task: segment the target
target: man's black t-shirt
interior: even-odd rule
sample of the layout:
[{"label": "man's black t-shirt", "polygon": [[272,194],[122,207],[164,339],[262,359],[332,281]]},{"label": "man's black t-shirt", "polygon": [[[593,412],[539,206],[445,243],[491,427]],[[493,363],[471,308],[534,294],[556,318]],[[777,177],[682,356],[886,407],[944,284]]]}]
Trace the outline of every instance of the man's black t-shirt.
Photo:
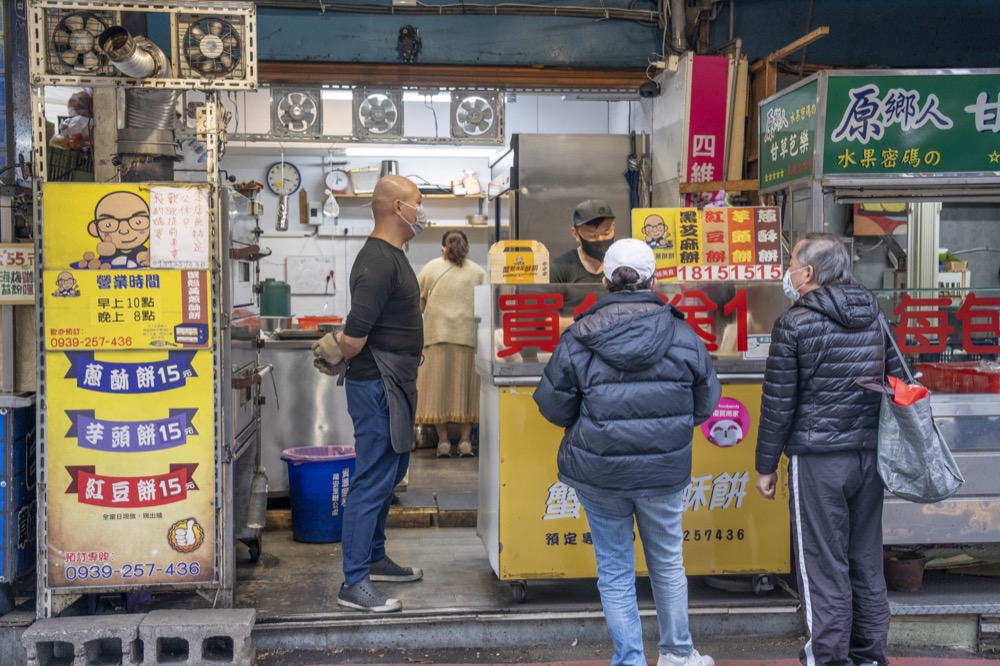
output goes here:
[{"label": "man's black t-shirt", "polygon": [[581,262],[577,249],[573,249],[552,260],[550,266],[550,283],[601,283],[604,273],[595,274],[588,271]]},{"label": "man's black t-shirt", "polygon": [[346,375],[348,379],[368,380],[382,377],[369,347],[373,346],[382,350],[414,355],[419,360],[423,346],[423,324],[419,304],[419,287],[415,274],[404,253],[399,249],[381,239],[369,238],[355,259],[350,277],[351,309],[347,317],[343,334],[360,339],[367,336],[367,343],[359,354],[351,361]]}]

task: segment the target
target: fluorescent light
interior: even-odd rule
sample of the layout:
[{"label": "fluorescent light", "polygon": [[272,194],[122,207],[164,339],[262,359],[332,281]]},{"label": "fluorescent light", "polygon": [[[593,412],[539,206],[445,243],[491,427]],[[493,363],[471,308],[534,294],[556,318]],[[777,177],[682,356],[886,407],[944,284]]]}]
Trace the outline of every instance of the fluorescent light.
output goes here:
[{"label": "fluorescent light", "polygon": [[383,157],[387,158],[424,157],[491,157],[503,147],[448,147],[416,146],[401,146],[367,147],[358,146],[345,148],[345,156],[350,157]]},{"label": "fluorescent light", "polygon": [[425,94],[415,91],[408,91],[403,93],[403,102],[439,102],[446,103],[451,101],[451,95],[447,92],[439,92],[435,94]]},{"label": "fluorescent light", "polygon": [[337,89],[323,89],[321,92],[321,98],[325,100],[348,101],[352,101],[353,97],[353,93],[351,90]]}]

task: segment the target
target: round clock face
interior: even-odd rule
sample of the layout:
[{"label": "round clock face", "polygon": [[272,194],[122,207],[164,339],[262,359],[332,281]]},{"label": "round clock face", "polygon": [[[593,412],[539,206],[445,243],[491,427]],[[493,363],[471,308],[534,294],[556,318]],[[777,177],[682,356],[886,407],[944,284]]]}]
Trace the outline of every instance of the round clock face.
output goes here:
[{"label": "round clock face", "polygon": [[271,166],[266,173],[266,182],[270,190],[277,195],[290,195],[296,192],[299,188],[301,184],[301,175],[297,167],[287,162],[279,162]]},{"label": "round clock face", "polygon": [[328,188],[335,193],[346,193],[349,188],[350,183],[349,174],[345,171],[341,169],[333,169],[327,175],[325,181]]}]

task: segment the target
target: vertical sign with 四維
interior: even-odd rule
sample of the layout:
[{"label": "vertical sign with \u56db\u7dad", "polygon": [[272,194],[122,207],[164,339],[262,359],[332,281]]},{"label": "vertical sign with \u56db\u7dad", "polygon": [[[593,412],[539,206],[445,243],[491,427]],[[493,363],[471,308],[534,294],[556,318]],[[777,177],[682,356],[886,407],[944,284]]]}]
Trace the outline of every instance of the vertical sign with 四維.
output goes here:
[{"label": "vertical sign with \u56db\u7dad", "polygon": [[[688,129],[686,157],[686,171],[683,175],[684,182],[691,183],[717,182],[725,180],[724,168],[727,125],[727,102],[729,90],[729,75],[730,61],[727,56],[693,56],[691,72]],[[702,207],[712,199],[712,193],[685,194],[685,207]]]}]

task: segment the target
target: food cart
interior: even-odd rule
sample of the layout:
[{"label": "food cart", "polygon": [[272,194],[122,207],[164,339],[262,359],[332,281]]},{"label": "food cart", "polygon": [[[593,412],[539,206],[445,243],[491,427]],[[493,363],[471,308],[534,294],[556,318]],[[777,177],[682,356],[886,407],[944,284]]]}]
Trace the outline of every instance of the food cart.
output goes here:
[{"label": "food cart", "polygon": [[826,231],[841,236],[853,256],[855,279],[874,289],[895,331],[898,345],[930,391],[933,412],[966,480],[956,496],[933,505],[912,504],[887,494],[883,522],[886,544],[979,544],[1000,542],[1000,491],[995,481],[1000,473],[1000,446],[997,423],[1000,418],[1000,291],[998,287],[995,218],[1000,206],[1000,153],[998,149],[1000,70],[866,71],[821,72],[762,102],[760,136],[760,190],[783,208],[791,245],[810,231]]},{"label": "food cart", "polygon": [[[526,600],[528,579],[596,578],[596,566],[585,514],[573,490],[557,479],[556,455],[564,431],[544,420],[531,397],[560,334],[575,313],[586,309],[603,291],[600,285],[490,284],[476,289],[477,370],[481,378],[479,506],[477,531],[485,544],[491,566],[500,580],[510,582],[516,601]],[[665,282],[656,285],[661,297],[684,311],[714,355],[724,394],[713,416],[703,426],[695,428],[692,479],[685,495],[684,556],[688,575],[751,574],[754,592],[767,593],[773,586],[772,574],[790,572],[787,481],[782,470],[777,501],[765,501],[755,490],[754,457],[766,344],[774,320],[787,305],[778,282],[735,279],[713,283]],[[637,573],[646,574],[641,545],[636,539]]]}]

